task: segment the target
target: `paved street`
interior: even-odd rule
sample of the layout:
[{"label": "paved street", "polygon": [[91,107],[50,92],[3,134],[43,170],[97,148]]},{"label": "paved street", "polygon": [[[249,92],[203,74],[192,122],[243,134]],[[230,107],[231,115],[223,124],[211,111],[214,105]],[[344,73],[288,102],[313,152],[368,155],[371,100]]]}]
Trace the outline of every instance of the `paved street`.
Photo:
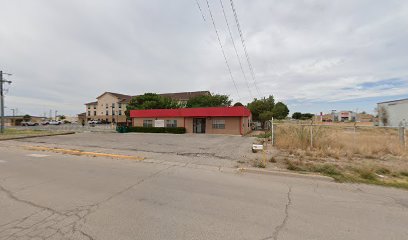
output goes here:
[{"label": "paved street", "polygon": [[[244,146],[252,142],[251,138],[220,136],[183,136],[143,134],[107,134],[86,133],[73,135],[0,142],[0,239],[104,239],[108,240],[137,239],[294,239],[408,239],[408,191],[373,186],[344,184],[301,178],[237,173],[232,166],[235,158],[247,154],[246,150],[241,150],[233,146]],[[43,151],[35,151],[24,148],[31,145],[54,146],[69,148],[114,152],[122,154],[143,154],[146,159],[142,161],[96,157],[79,156]],[[227,148],[222,148],[221,142],[226,144]]]}]

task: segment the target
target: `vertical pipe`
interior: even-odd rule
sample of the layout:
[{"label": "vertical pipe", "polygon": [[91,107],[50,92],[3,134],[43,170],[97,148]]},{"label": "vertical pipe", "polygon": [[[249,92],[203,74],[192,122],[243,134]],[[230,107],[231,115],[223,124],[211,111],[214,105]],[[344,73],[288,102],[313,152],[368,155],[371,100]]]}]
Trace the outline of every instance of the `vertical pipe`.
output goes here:
[{"label": "vertical pipe", "polygon": [[274,120],[272,116],[271,123],[271,143],[273,147],[274,145],[274,123],[273,125],[274,121]]},{"label": "vertical pipe", "polygon": [[4,72],[0,71],[0,102],[1,100],[0,107],[1,116],[0,123],[0,133],[4,133],[4,104],[3,87],[3,73]]}]

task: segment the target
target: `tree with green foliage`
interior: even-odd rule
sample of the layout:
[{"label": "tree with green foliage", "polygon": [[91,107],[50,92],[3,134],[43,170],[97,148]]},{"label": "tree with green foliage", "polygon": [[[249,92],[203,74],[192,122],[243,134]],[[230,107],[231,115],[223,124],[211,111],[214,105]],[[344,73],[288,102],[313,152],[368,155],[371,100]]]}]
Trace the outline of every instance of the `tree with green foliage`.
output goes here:
[{"label": "tree with green foliage", "polygon": [[273,112],[272,111],[268,111],[266,112],[262,112],[259,116],[259,120],[263,123],[264,123],[271,120],[273,116]]},{"label": "tree with green foliage", "polygon": [[187,101],[186,107],[188,108],[207,107],[227,107],[231,106],[232,100],[230,100],[228,95],[215,94],[213,95],[202,95],[191,98]]},{"label": "tree with green foliage", "polygon": [[300,112],[295,112],[292,114],[292,118],[295,119],[297,119],[298,120],[302,118],[302,113]]},{"label": "tree with green foliage", "polygon": [[292,118],[298,120],[308,120],[313,118],[314,114],[308,113],[306,113],[296,112],[292,114]]},{"label": "tree with green foliage", "polygon": [[308,120],[313,118],[314,114],[308,113],[303,113],[301,117],[301,120]]},{"label": "tree with green foliage", "polygon": [[30,121],[32,117],[29,115],[27,114],[23,116],[23,121],[28,122]]},{"label": "tree with green foliage", "polygon": [[128,119],[129,117],[130,119],[130,110],[134,110],[155,109],[173,109],[180,108],[180,104],[176,101],[170,98],[161,96],[155,93],[146,93],[143,95],[137,96],[132,98],[127,106],[125,113]]},{"label": "tree with green foliage", "polygon": [[252,117],[254,121],[262,121],[260,118],[260,114],[265,112],[269,112],[272,111],[275,105],[275,101],[273,96],[271,94],[268,98],[256,99],[256,98],[250,103],[247,106],[250,110],[252,114]]},{"label": "tree with green foliage", "polygon": [[234,107],[239,106],[244,106],[241,102],[237,102],[233,105]]},{"label": "tree with green foliage", "polygon": [[279,120],[285,119],[288,116],[289,112],[288,106],[281,102],[277,102],[272,111],[272,113],[273,117]]}]

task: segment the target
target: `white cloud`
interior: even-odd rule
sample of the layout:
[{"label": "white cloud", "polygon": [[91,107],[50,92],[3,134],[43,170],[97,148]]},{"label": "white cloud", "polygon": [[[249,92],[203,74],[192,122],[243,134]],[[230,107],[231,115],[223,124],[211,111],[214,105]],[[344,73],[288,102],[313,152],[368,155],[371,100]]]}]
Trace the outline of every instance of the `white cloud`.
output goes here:
[{"label": "white cloud", "polygon": [[[17,107],[31,114],[40,114],[50,108],[69,114],[83,112],[83,102],[91,101],[103,91],[114,91],[133,94],[147,92],[161,92],[207,90],[227,94],[238,100],[218,45],[210,20],[205,1],[199,0],[207,21],[203,21],[195,1],[174,1],[154,0],[150,1],[112,0],[65,1],[29,0],[3,1],[0,17],[0,69],[14,73],[13,83],[7,98],[9,108]],[[296,1],[234,0],[246,40],[247,47],[256,75],[258,85],[263,95],[273,94],[279,99],[289,100],[320,101],[337,101],[368,97],[400,95],[408,92],[406,87],[382,89],[362,89],[359,84],[393,78],[407,79],[408,45],[408,2],[396,0],[385,1],[379,0],[316,0]],[[211,6],[243,102],[250,100],[249,91],[240,71],[222,14],[219,2],[210,0]],[[228,0],[224,4],[242,62],[246,62]],[[251,84],[250,91],[257,97],[255,86]],[[248,68],[245,64],[245,70],[249,76]]]}]

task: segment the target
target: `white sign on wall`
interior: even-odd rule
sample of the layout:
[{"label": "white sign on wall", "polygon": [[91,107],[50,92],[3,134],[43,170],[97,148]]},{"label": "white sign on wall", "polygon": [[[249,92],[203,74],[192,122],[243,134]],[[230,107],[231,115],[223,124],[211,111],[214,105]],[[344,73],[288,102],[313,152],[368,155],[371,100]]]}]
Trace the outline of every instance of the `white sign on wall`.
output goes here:
[{"label": "white sign on wall", "polygon": [[164,127],[164,120],[155,120],[154,123],[154,127]]}]

